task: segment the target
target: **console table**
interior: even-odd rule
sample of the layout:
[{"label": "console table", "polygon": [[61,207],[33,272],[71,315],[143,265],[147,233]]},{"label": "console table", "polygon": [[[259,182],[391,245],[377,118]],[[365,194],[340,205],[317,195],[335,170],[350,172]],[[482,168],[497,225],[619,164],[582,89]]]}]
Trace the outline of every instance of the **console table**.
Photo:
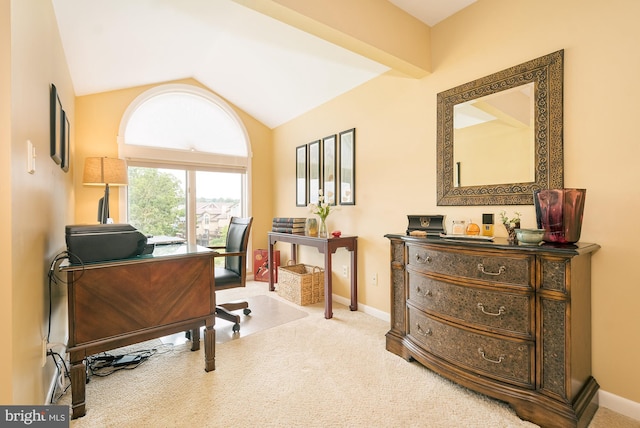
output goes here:
[{"label": "console table", "polygon": [[273,254],[273,247],[276,242],[284,242],[291,243],[291,257],[295,264],[297,257],[297,246],[299,245],[315,247],[324,257],[325,270],[324,281],[325,309],[325,318],[329,319],[333,317],[332,308],[332,256],[338,248],[344,248],[350,251],[351,267],[350,277],[351,293],[350,310],[357,311],[357,236],[347,236],[324,238],[293,234],[273,232],[268,232],[269,247],[268,254],[268,265],[270,270],[269,281],[269,291],[275,291],[274,285]]},{"label": "console table", "polygon": [[119,260],[79,265],[68,265],[60,269],[66,274],[68,289],[69,340],[68,349],[71,364],[72,418],[83,417],[86,411],[85,394],[86,375],[85,358],[96,353],[184,331],[191,330],[192,350],[198,350],[200,346],[200,327],[205,325],[204,344],[205,372],[215,370],[215,301],[213,252],[207,248],[182,244],[157,246],[151,255]]}]

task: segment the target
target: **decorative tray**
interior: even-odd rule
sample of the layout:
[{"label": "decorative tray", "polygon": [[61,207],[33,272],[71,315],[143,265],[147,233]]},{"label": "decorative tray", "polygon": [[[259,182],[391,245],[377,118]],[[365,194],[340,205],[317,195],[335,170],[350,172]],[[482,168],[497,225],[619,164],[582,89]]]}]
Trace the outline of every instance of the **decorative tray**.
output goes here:
[{"label": "decorative tray", "polygon": [[463,235],[447,234],[441,233],[440,236],[441,238],[455,240],[478,241],[493,241],[494,237],[492,236],[474,235]]}]

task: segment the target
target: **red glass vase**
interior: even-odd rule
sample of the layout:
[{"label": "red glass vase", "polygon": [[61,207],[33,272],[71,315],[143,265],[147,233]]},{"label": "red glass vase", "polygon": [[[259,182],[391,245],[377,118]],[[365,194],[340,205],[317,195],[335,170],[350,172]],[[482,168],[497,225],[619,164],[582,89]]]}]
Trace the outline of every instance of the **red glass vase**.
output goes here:
[{"label": "red glass vase", "polygon": [[578,242],[581,232],[586,189],[546,189],[534,191],[533,196],[536,213],[538,228],[545,229],[543,240],[550,243],[573,243]]}]

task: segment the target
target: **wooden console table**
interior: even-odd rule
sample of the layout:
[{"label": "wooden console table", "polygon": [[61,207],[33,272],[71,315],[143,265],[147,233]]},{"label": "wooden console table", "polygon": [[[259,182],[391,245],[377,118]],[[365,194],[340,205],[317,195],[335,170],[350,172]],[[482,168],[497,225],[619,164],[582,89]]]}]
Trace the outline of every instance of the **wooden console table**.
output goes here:
[{"label": "wooden console table", "polygon": [[325,318],[329,319],[333,317],[332,308],[332,256],[338,248],[344,248],[350,251],[351,267],[350,279],[351,289],[351,300],[349,308],[353,311],[357,311],[357,236],[346,236],[326,238],[313,237],[302,235],[272,232],[268,232],[269,247],[268,256],[268,265],[270,269],[269,282],[269,291],[275,291],[274,283],[273,256],[273,247],[276,242],[284,242],[291,243],[291,257],[295,264],[297,257],[297,246],[301,245],[315,247],[324,257],[325,270],[324,281],[325,311]]},{"label": "wooden console table", "polygon": [[85,358],[96,353],[184,331],[191,330],[192,350],[198,350],[200,346],[199,328],[205,325],[204,344],[205,372],[215,370],[215,301],[213,252],[206,248],[182,244],[157,246],[152,255],[120,260],[79,265],[67,265],[61,269],[67,275],[68,293],[69,336],[68,351],[70,355],[72,399],[72,419],[84,416],[86,411],[85,394],[86,375]]}]

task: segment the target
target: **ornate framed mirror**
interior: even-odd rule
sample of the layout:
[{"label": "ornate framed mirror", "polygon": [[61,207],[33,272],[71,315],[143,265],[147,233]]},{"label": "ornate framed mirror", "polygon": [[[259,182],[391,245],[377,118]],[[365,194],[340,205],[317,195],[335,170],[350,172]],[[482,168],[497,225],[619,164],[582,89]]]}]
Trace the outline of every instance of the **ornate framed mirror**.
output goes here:
[{"label": "ornate framed mirror", "polygon": [[437,94],[437,206],[476,205],[510,205],[533,204],[533,190],[563,187],[563,49]]}]

